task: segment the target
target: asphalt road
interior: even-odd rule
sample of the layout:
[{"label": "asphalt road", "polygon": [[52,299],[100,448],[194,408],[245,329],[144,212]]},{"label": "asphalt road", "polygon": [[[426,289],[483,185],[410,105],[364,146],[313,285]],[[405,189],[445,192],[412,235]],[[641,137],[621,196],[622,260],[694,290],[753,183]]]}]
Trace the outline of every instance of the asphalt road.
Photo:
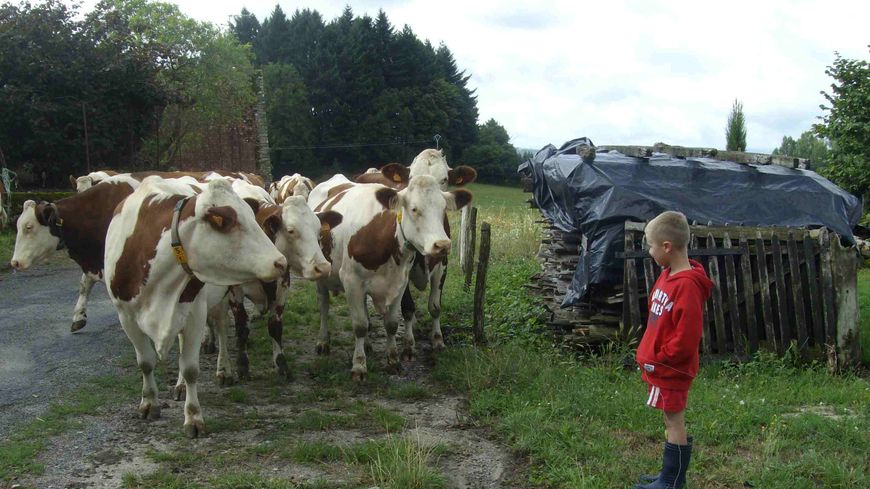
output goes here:
[{"label": "asphalt road", "polygon": [[122,357],[131,357],[132,348],[120,327],[115,310],[101,282],[94,286],[88,308],[88,325],[73,335],[69,330],[81,272],[74,263],[66,259],[63,263],[39,266],[22,273],[0,272],[0,440],[4,439],[19,425],[36,419],[53,403],[63,400],[65,394],[91,377],[120,374],[119,364]]}]

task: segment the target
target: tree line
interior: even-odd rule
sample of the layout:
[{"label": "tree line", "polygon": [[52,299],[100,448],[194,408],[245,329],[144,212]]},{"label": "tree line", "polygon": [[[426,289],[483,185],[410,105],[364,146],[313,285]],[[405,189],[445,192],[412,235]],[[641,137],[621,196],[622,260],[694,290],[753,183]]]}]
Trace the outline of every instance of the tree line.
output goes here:
[{"label": "tree line", "polygon": [[316,10],[298,10],[288,17],[278,6],[261,22],[244,8],[227,30],[189,18],[173,4],[148,0],[102,0],[89,13],[57,0],[45,0],[39,3],[1,4],[0,9],[0,145],[7,166],[37,175],[46,170],[55,186],[69,175],[104,168],[122,169],[175,168],[180,158],[208,140],[209,135],[226,127],[253,124],[253,110],[259,94],[258,77],[263,79],[271,161],[274,175],[299,171],[316,177],[337,171],[350,173],[390,161],[408,164],[420,149],[440,145],[451,163],[478,166],[483,180],[500,181],[512,178],[518,158],[503,126],[492,120],[479,125],[476,95],[467,85],[471,75],[458,67],[450,49],[419,39],[409,26],[395,28],[382,10],[375,18],[354,15],[349,7],[337,18],[327,22]]}]

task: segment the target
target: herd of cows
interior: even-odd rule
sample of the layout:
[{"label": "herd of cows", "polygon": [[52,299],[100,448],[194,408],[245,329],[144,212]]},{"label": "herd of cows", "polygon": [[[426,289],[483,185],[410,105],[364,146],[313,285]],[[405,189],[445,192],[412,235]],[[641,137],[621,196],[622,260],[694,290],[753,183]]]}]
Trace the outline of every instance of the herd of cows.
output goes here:
[{"label": "herd of cows", "polygon": [[[351,373],[356,381],[366,376],[366,344],[369,329],[368,298],[385,320],[388,365],[397,366],[401,360],[395,338],[401,314],[405,322],[402,358],[413,357],[415,312],[408,284],[429,292],[433,349],[444,348],[439,320],[442,290],[451,243],[446,212],[468,205],[473,195],[465,189],[446,191],[449,185],[461,186],[476,180],[476,170],[466,166],[450,169],[441,150],[423,150],[408,167],[393,163],[349,179],[339,174],[317,185],[301,175],[286,176],[268,186],[258,175],[223,171],[114,173],[98,172],[71,179],[78,194],[52,203],[27,201],[18,220],[12,267],[22,272],[64,248],[83,271],[71,331],[86,327],[88,295],[96,281],[103,281],[118,313],[120,323],[134,347],[143,378],[140,416],[151,419],[160,415],[154,371],[157,362],[165,358],[177,337],[179,344],[179,374],[174,394],[185,399],[185,433],[195,438],[205,431],[197,390],[200,347],[207,333],[218,352],[217,377],[222,382],[249,376],[247,345],[249,326],[244,301],[249,299],[265,317],[273,347],[273,362],[280,376],[291,376],[282,346],[282,315],[288,300],[291,276],[316,281],[320,313],[320,332],[316,347],[318,355],[329,353],[329,293],[343,292],[348,304],[355,340]],[[234,366],[227,352],[227,326],[230,311],[235,321],[238,355]]]}]

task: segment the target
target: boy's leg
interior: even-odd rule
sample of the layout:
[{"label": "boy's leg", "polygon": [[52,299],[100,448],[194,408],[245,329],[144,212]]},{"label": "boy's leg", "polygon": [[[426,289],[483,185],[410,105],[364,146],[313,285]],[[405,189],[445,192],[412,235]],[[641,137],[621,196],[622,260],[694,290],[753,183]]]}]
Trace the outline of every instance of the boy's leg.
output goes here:
[{"label": "boy's leg", "polygon": [[666,431],[667,442],[677,445],[688,445],[684,413],[686,411],[682,410],[678,412],[673,412],[663,411]]}]

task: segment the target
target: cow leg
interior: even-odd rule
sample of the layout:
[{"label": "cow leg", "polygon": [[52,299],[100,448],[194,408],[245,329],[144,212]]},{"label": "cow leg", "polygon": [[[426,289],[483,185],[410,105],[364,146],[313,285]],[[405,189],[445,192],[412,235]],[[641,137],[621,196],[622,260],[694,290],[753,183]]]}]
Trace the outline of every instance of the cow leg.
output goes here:
[{"label": "cow leg", "polygon": [[195,304],[189,316],[186,324],[181,334],[184,338],[183,344],[180,346],[179,367],[187,388],[184,411],[185,415],[184,430],[189,437],[196,438],[205,434],[205,427],[198,396],[197,384],[199,372],[199,359],[200,345],[204,332],[206,315],[204,310],[205,304]]},{"label": "cow leg", "polygon": [[239,379],[250,379],[249,364],[249,360],[247,352],[247,342],[250,331],[248,325],[248,316],[244,306],[244,293],[241,288],[237,286],[230,287],[230,307],[233,313],[236,328],[238,353],[237,360],[237,370]]},{"label": "cow leg", "polygon": [[373,333],[369,311],[367,296],[364,294],[363,296],[362,307],[365,312],[365,318],[367,330],[367,334],[365,340],[364,348],[365,348],[366,355],[374,355],[374,350],[372,345]]},{"label": "cow leg", "polygon": [[430,290],[428,308],[432,320],[431,341],[433,350],[443,350],[445,347],[440,323],[441,303],[442,292],[446,277],[446,266],[440,263],[433,268],[430,274]]},{"label": "cow leg", "polygon": [[401,301],[401,312],[404,322],[404,337],[402,357],[403,360],[413,360],[415,343],[414,332],[414,328],[416,324],[416,305],[412,297],[409,283],[405,288]]},{"label": "cow leg", "polygon": [[89,295],[94,285],[98,280],[97,278],[87,273],[83,273],[80,281],[79,296],[74,310],[73,321],[71,327],[71,332],[75,332],[85,327],[87,323],[86,309]]},{"label": "cow leg", "polygon": [[204,340],[202,344],[202,353],[207,354],[213,354],[218,351],[216,334],[211,319],[208,324],[208,328],[205,332]]},{"label": "cow leg", "polygon": [[284,309],[289,293],[289,286],[284,284],[283,281],[278,281],[276,291],[276,299],[269,305],[268,328],[269,334],[272,339],[273,353],[273,362],[280,375],[290,381],[294,380],[289,367],[284,353],[282,344],[283,324],[282,318]]},{"label": "cow leg", "polygon": [[368,331],[368,319],[367,310],[365,306],[365,292],[362,284],[357,281],[352,279],[347,281],[342,277],[344,283],[345,293],[349,309],[355,338],[355,345],[353,357],[352,374],[353,381],[360,381],[364,379],[367,373],[365,345]]},{"label": "cow leg", "polygon": [[119,318],[123,329],[133,345],[136,353],[137,363],[142,371],[143,383],[139,411],[141,418],[153,420],[160,418],[160,407],[157,397],[157,386],[154,376],[154,369],[157,363],[157,354],[150,340],[141,330],[136,320],[127,314],[119,313]]},{"label": "cow leg", "polygon": [[320,330],[319,339],[316,345],[316,353],[319,355],[328,355],[330,350],[330,337],[328,327],[328,315],[330,303],[329,291],[325,284],[318,280],[317,285],[317,293],[320,312]]},{"label": "cow leg", "polygon": [[387,348],[387,356],[388,366],[391,370],[398,371],[401,367],[395,339],[396,332],[397,332],[402,301],[396,300],[392,303],[387,305],[384,315],[384,324],[386,332]]},{"label": "cow leg", "polygon": [[218,352],[216,378],[220,386],[225,386],[232,385],[235,379],[232,365],[229,358],[227,335],[227,326],[229,301],[228,297],[224,297],[219,304],[218,304],[209,311],[208,320],[209,329],[212,333],[212,342],[216,339]]},{"label": "cow leg", "polygon": [[[186,387],[181,369],[179,369],[175,386],[171,389],[170,394],[175,401],[181,401],[185,399],[186,391]],[[184,336],[178,333],[177,338],[179,346],[179,357],[183,351],[184,341]]]}]

